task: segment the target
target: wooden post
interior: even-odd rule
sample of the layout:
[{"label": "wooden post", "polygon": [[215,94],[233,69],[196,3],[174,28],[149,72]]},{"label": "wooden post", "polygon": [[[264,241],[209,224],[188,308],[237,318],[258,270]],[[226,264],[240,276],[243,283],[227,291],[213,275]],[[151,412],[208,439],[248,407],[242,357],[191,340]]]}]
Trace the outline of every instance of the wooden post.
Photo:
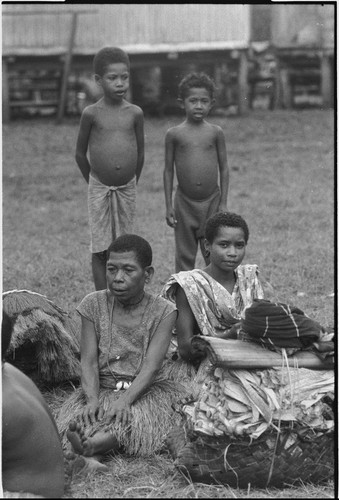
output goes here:
[{"label": "wooden post", "polygon": [[3,123],[6,123],[10,121],[10,108],[9,93],[8,70],[8,64],[6,58],[2,58],[2,117]]},{"label": "wooden post", "polygon": [[289,78],[289,72],[288,68],[284,67],[281,67],[279,73],[279,80],[280,78],[279,84],[281,91],[281,103],[283,108],[288,109],[292,108],[292,92],[290,83]]},{"label": "wooden post", "polygon": [[238,108],[239,114],[242,114],[248,110],[248,64],[247,55],[245,51],[240,51],[238,70]]},{"label": "wooden post", "polygon": [[65,106],[66,105],[68,80],[71,67],[73,49],[76,31],[77,23],[77,12],[72,13],[71,28],[67,53],[66,53],[64,65],[62,83],[59,102],[58,109],[57,119],[57,123],[60,124],[64,116]]},{"label": "wooden post", "polygon": [[332,79],[332,75],[330,57],[322,52],[321,57],[321,93],[322,97],[323,107],[326,108],[333,106],[333,94]]}]

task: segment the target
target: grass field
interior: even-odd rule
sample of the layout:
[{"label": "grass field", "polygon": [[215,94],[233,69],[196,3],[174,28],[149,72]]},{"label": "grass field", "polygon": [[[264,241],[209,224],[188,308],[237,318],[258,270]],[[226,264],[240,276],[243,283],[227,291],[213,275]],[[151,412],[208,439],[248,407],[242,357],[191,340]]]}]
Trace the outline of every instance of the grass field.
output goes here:
[{"label": "grass field", "polygon": [[[258,264],[262,273],[273,285],[278,299],[297,306],[327,327],[334,325],[334,247],[334,116],[332,111],[306,110],[294,111],[254,112],[246,117],[210,118],[225,130],[230,170],[229,210],[239,213],[248,221],[250,236],[245,262]],[[61,125],[42,120],[16,121],[3,126],[3,290],[27,289],[43,293],[71,313],[81,299],[94,289],[91,275],[86,197],[86,185],[75,163],[74,152],[78,120],[70,120]],[[323,486],[306,485],[296,488],[258,490],[249,486],[248,490],[235,490],[230,488],[189,483],[178,473],[167,454],[145,460],[120,457],[113,460],[110,474],[85,479],[75,477],[64,498],[297,498],[333,498],[333,481]],[[167,128],[179,122],[180,117],[169,117],[162,119],[145,119],[146,161],[138,188],[138,211],[136,231],[152,244],[156,274],[153,281],[153,289],[158,292],[174,268],[174,240],[172,230],[166,225],[162,176],[164,161],[164,135]],[[196,266],[201,266],[202,260],[199,255]]]}]

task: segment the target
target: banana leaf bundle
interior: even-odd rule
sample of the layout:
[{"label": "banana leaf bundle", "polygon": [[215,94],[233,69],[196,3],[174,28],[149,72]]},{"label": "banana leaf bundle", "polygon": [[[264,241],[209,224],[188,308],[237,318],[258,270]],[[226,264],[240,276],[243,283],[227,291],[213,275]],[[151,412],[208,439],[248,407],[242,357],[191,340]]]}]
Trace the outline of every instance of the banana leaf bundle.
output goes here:
[{"label": "banana leaf bundle", "polygon": [[213,368],[211,373],[205,377],[197,400],[183,406],[182,410],[191,426],[195,432],[217,437],[224,436],[239,439],[246,435],[254,440],[270,428],[278,430],[281,425],[298,426],[304,426],[315,429],[330,430],[334,428],[334,416],[332,407],[334,396],[334,375],[333,370],[316,371],[300,368],[292,368],[286,366],[278,368],[271,368],[263,370],[244,370],[238,369],[226,370],[221,367]]}]

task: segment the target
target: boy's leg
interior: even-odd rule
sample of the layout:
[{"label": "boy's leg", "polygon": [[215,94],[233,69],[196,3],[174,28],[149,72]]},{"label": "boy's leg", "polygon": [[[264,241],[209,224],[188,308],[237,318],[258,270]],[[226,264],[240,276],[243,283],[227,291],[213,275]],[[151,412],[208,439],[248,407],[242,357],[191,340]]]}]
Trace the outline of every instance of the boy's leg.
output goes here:
[{"label": "boy's leg", "polygon": [[196,223],[194,211],[191,211],[186,200],[182,196],[181,194],[177,192],[174,201],[174,207],[177,223],[175,230],[175,268],[176,272],[190,270],[194,269],[198,245],[198,242],[196,236]]},{"label": "boy's leg", "polygon": [[200,228],[198,233],[200,249],[205,262],[205,266],[209,265],[210,261],[209,255],[206,252],[204,241],[204,234],[206,222],[208,218],[214,215],[218,211],[218,207],[220,202],[220,192],[219,187],[204,208],[201,214]]},{"label": "boy's leg", "polygon": [[106,275],[106,269],[107,251],[96,253],[92,253],[92,270],[95,287],[96,290],[102,290],[107,288]]},{"label": "boy's leg", "polygon": [[207,252],[206,254],[205,243],[205,239],[203,238],[199,238],[199,242],[201,253],[204,259],[205,265],[208,266],[210,262],[209,254]]}]

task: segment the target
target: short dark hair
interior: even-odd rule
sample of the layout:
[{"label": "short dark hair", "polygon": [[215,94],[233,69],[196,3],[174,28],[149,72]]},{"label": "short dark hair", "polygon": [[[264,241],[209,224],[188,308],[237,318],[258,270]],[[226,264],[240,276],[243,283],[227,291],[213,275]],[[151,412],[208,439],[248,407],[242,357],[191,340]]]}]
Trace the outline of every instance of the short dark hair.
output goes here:
[{"label": "short dark hair", "polygon": [[205,88],[209,93],[213,100],[216,88],[214,81],[206,74],[202,72],[198,73],[192,72],[183,78],[179,84],[178,91],[179,89],[178,95],[180,99],[184,99],[187,97],[188,93],[191,88]]},{"label": "short dark hair", "polygon": [[130,63],[129,58],[126,52],[121,49],[117,47],[105,47],[98,51],[98,52],[95,56],[93,61],[93,65],[94,73],[102,76],[104,73],[106,68],[109,64],[120,63],[125,63],[129,71],[130,67]]},{"label": "short dark hair", "polygon": [[209,243],[213,243],[213,242],[217,235],[220,227],[230,227],[239,228],[243,229],[245,242],[247,244],[249,237],[249,230],[248,226],[246,222],[240,215],[230,212],[218,212],[207,220],[205,227],[205,237]]},{"label": "short dark hair", "polygon": [[138,262],[144,269],[152,264],[152,250],[150,245],[145,239],[140,236],[133,234],[126,234],[118,237],[112,242],[107,250],[107,261],[109,258],[110,252],[125,253],[123,252],[133,251],[135,254]]},{"label": "short dark hair", "polygon": [[3,360],[9,347],[12,335],[12,321],[8,314],[3,310],[2,318],[1,333],[1,354]]}]

